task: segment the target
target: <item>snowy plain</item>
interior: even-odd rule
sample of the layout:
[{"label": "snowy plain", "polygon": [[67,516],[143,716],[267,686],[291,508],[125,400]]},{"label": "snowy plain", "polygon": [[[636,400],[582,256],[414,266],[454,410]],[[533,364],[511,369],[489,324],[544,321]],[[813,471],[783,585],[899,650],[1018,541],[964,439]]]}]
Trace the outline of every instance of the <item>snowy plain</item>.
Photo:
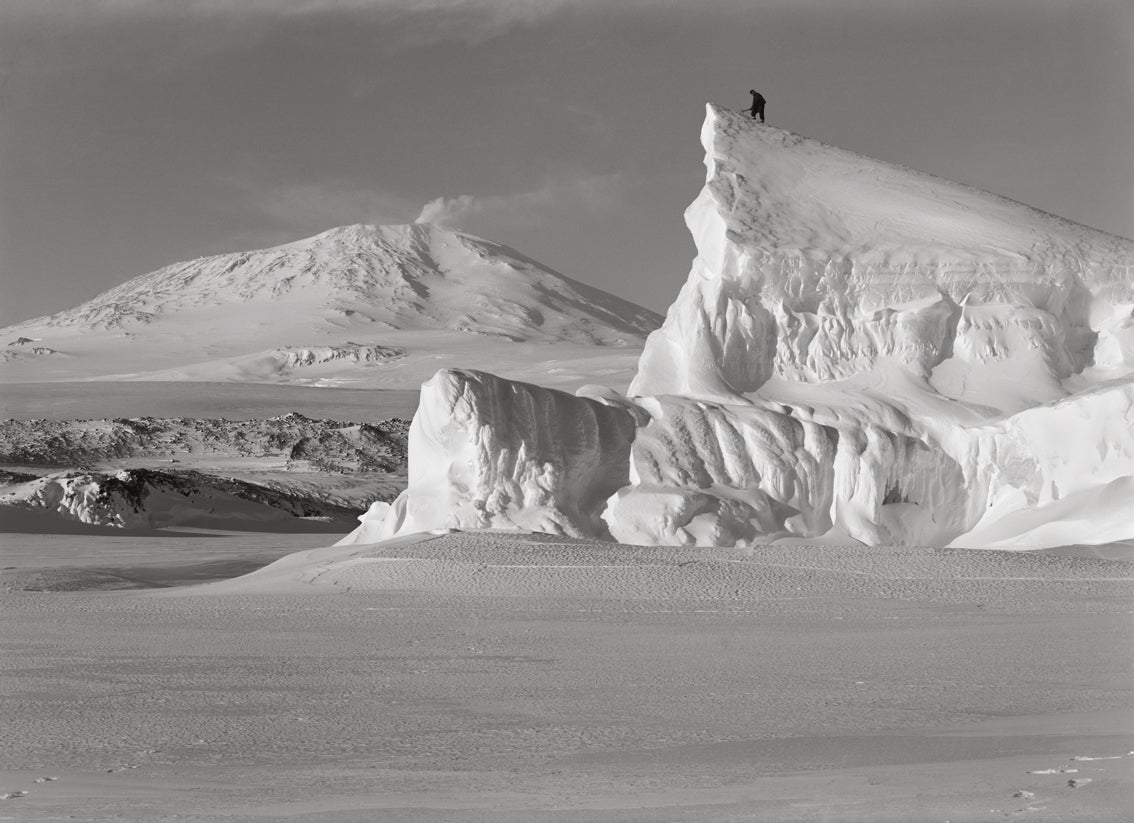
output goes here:
[{"label": "snowy plain", "polygon": [[179,417],[241,420],[272,417],[297,412],[314,419],[381,420],[395,417],[410,419],[416,410],[420,390],[385,390],[334,388],[316,388],[283,384],[224,382],[220,383],[131,381],[127,382],[104,381],[80,382],[61,381],[48,383],[5,383],[0,388],[0,417],[7,419],[43,419],[50,420],[105,419],[139,417]]},{"label": "snowy plain", "polygon": [[[33,571],[45,546],[31,542],[6,577],[2,687],[7,742],[0,763],[0,790],[27,794],[2,801],[1,813],[21,820],[362,821],[882,821],[947,820],[1126,821],[1134,777],[1129,643],[1134,564],[1034,553],[802,546],[739,550],[620,546],[559,537],[458,533],[399,539],[383,546],[316,548],[242,578],[187,588],[107,590],[193,580],[177,558],[194,557],[201,576],[234,545],[219,537],[98,537],[67,568]],[[252,559],[302,543],[244,536],[236,545]]]}]

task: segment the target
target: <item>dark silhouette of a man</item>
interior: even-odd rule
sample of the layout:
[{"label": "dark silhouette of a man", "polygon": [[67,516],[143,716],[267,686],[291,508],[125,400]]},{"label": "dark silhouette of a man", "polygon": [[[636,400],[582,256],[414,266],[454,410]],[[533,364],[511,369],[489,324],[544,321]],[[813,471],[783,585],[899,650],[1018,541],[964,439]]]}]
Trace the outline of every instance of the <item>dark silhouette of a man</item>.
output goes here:
[{"label": "dark silhouette of a man", "polygon": [[753,99],[751,107],[745,111],[750,111],[752,118],[759,117],[761,123],[765,122],[765,110],[766,100],[763,95],[755,90],[750,90]]}]

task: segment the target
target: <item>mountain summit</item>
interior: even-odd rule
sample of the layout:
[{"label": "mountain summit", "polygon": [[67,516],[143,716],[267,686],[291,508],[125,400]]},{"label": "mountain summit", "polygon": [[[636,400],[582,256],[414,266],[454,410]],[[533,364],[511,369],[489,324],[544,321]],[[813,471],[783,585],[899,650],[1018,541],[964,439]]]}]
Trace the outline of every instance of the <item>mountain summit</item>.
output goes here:
[{"label": "mountain summit", "polygon": [[[507,343],[547,344],[637,350],[662,318],[625,300],[570,279],[505,246],[427,223],[391,226],[349,225],[269,249],[212,256],[172,265],[128,281],[72,309],[0,330],[7,380],[107,376],[155,379],[241,379],[308,382],[327,378],[328,363],[335,362],[333,371],[351,370],[360,363],[386,366],[406,356],[443,353],[449,347],[470,351]],[[407,386],[421,381],[406,375]]]},{"label": "mountain summit", "polygon": [[427,328],[460,330],[524,340],[567,341],[602,345],[621,344],[652,331],[657,316],[633,304],[568,278],[503,245],[433,225],[411,224],[390,226],[348,225],[269,249],[218,255],[177,263],[130,280],[70,310],[10,327],[5,333],[35,328],[132,330],[181,313],[237,306],[249,311],[268,306],[297,312],[293,320],[310,323],[313,330],[322,325],[372,325],[399,330]]}]

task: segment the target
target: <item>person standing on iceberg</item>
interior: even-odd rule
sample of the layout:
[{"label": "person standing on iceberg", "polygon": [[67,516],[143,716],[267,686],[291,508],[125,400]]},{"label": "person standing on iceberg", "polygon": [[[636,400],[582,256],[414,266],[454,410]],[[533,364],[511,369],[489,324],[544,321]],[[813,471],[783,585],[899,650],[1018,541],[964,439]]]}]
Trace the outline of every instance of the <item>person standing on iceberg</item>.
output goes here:
[{"label": "person standing on iceberg", "polygon": [[761,123],[765,122],[765,110],[766,100],[762,94],[755,90],[749,90],[753,98],[751,108],[744,111],[750,111],[752,118],[759,117]]}]

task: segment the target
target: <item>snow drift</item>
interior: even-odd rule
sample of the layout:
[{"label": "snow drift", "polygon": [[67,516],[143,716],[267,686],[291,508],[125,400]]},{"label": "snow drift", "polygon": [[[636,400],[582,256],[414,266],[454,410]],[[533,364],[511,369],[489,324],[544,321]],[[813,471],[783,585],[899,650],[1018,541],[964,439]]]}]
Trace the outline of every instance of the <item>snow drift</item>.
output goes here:
[{"label": "snow drift", "polygon": [[708,174],[705,187],[685,214],[698,251],[687,283],[646,345],[628,396],[589,386],[572,395],[478,373],[445,370],[425,385],[409,437],[410,484],[394,505],[376,504],[344,543],[368,542],[398,534],[445,528],[525,529],[643,544],[743,546],[780,539],[1026,548],[1134,539],[1134,243],[975,189],[853,154],[710,106],[702,134]]}]

